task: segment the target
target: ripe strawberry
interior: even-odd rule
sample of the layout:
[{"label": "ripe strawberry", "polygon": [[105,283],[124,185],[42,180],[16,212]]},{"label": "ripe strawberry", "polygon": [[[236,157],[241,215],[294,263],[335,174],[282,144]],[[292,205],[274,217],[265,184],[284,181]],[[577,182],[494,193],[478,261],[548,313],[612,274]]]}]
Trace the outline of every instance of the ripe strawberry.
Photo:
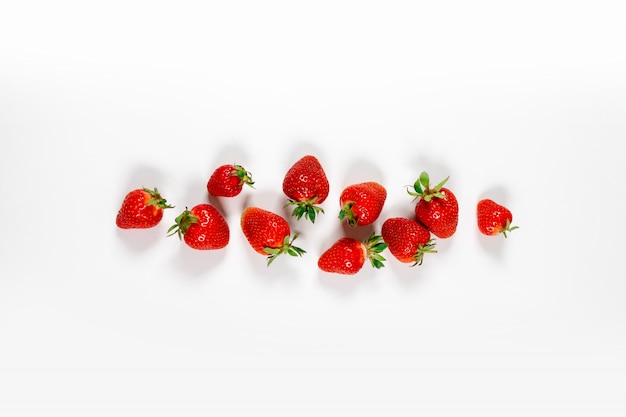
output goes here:
[{"label": "ripe strawberry", "polygon": [[386,189],[378,183],[374,182],[363,182],[365,183],[354,184],[347,187],[343,190],[340,196],[340,203],[341,209],[339,213],[339,218],[342,222],[345,218],[349,225],[353,227],[372,224],[379,216],[382,210],[387,194]]},{"label": "ripe strawberry", "polygon": [[423,224],[431,233],[440,238],[449,238],[455,233],[458,222],[458,203],[454,194],[448,189],[443,187],[449,178],[448,177],[432,188],[430,186],[430,180],[427,172],[422,172],[413,187],[415,191],[409,191],[409,194],[419,199],[415,208],[415,213],[417,220]]},{"label": "ripe strawberry", "polygon": [[422,264],[424,253],[437,253],[434,249],[436,245],[433,240],[429,231],[422,225],[416,221],[410,219],[397,217],[388,219],[383,223],[381,233],[384,240],[388,245],[389,250],[395,258],[404,263],[409,263],[413,262],[413,266]]},{"label": "ripe strawberry", "polygon": [[126,195],[118,212],[116,219],[116,223],[118,227],[123,229],[140,228],[150,228],[156,226],[161,220],[163,216],[163,209],[174,207],[167,204],[166,200],[162,198],[157,189],[151,190],[145,187],[141,189],[136,189],[130,192]]},{"label": "ripe strawberry", "polygon": [[507,233],[518,228],[518,226],[511,226],[512,218],[512,214],[509,209],[489,199],[482,199],[477,204],[477,221],[480,232],[486,235],[491,236],[502,233],[506,239]]},{"label": "ripe strawberry", "polygon": [[364,243],[352,238],[345,237],[338,240],[319,257],[318,262],[318,266],[322,271],[347,275],[353,275],[360,271],[364,264],[366,259],[369,259],[373,267],[378,269],[384,267],[385,258],[380,254],[388,245],[382,241],[382,236],[372,234],[370,238]]},{"label": "ripe strawberry", "polygon": [[241,218],[241,227],[244,234],[252,248],[257,252],[261,254],[267,255],[267,265],[269,266],[279,254],[287,253],[292,256],[301,256],[306,252],[302,249],[292,245],[298,236],[297,232],[292,240],[290,237],[291,231],[288,222],[282,217],[272,212],[256,207],[248,207],[243,212]]},{"label": "ripe strawberry", "polygon": [[283,192],[289,199],[289,205],[295,205],[292,215],[299,220],[303,215],[314,224],[317,213],[324,213],[323,209],[317,205],[324,202],[329,193],[329,183],[325,173],[320,163],[317,158],[311,155],[306,155],[299,160],[289,169],[284,178],[283,183]]},{"label": "ripe strawberry", "polygon": [[209,193],[215,196],[229,197],[233,197],[237,195],[242,191],[243,185],[247,185],[253,188],[254,181],[253,183],[251,174],[240,165],[228,164],[219,167],[214,171],[207,183],[207,189]]},{"label": "ripe strawberry", "polygon": [[209,250],[220,249],[224,247],[228,244],[230,235],[228,225],[224,218],[215,207],[209,204],[198,204],[190,210],[187,209],[175,219],[175,224],[168,229],[168,236],[175,234],[189,246],[194,249],[203,250]]}]

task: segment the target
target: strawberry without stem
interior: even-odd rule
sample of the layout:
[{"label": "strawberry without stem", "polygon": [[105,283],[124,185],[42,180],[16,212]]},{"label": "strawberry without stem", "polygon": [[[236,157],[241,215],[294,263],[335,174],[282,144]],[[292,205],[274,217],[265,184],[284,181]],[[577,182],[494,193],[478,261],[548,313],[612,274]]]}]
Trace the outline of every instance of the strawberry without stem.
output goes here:
[{"label": "strawberry without stem", "polygon": [[268,267],[279,255],[286,253],[292,256],[301,256],[306,252],[302,249],[293,245],[293,243],[298,236],[298,234],[291,238],[291,231],[288,222],[281,216],[272,212],[256,207],[248,207],[243,212],[241,218],[241,227],[244,234],[250,245],[256,252],[267,256],[267,263]]},{"label": "strawberry without stem", "polygon": [[361,270],[364,264],[366,259],[369,259],[372,266],[377,269],[384,267],[385,258],[380,253],[387,247],[386,243],[382,241],[382,237],[372,234],[370,238],[364,243],[352,238],[345,237],[338,240],[319,257],[318,262],[318,266],[322,271],[347,275],[351,275],[355,274]]},{"label": "strawberry without stem", "polygon": [[311,155],[306,155],[300,159],[288,170],[283,181],[283,192],[289,199],[288,205],[294,205],[295,207],[292,213],[298,220],[303,216],[314,224],[317,214],[324,212],[322,208],[317,206],[325,201],[329,193],[329,183],[325,173],[318,159]]},{"label": "strawberry without stem", "polygon": [[446,178],[434,187],[430,187],[430,180],[427,172],[422,172],[413,187],[414,191],[408,191],[408,193],[418,199],[415,209],[416,219],[426,227],[431,233],[440,238],[449,238],[455,233],[458,223],[458,203],[455,195],[448,189],[443,187],[450,177]]},{"label": "strawberry without stem", "polygon": [[518,228],[518,226],[511,226],[512,219],[513,219],[511,211],[507,208],[489,199],[482,199],[477,204],[477,222],[480,232],[486,235],[491,236],[502,233],[506,239],[507,233]]},{"label": "strawberry without stem", "polygon": [[198,204],[190,210],[187,209],[175,219],[175,224],[168,229],[168,237],[175,234],[191,248],[201,250],[212,250],[224,248],[228,244],[230,235],[228,224],[216,208],[208,204]]},{"label": "strawberry without stem", "polygon": [[145,188],[137,189],[131,191],[126,195],[118,212],[116,219],[116,225],[120,228],[124,229],[143,228],[150,228],[156,226],[161,220],[163,216],[163,209],[172,208],[173,206],[167,204],[166,200],[160,195],[157,189],[152,190]]},{"label": "strawberry without stem", "polygon": [[372,224],[379,216],[382,210],[387,194],[386,190],[383,186],[376,182],[363,182],[365,183],[354,184],[347,187],[343,190],[340,196],[340,207],[339,218],[341,221],[346,220],[348,224],[353,227]]},{"label": "strawberry without stem", "polygon": [[251,174],[240,165],[231,164],[227,164],[219,167],[214,171],[207,183],[207,191],[214,196],[233,197],[241,193],[243,186],[247,185],[253,188],[253,182]]},{"label": "strawberry without stem", "polygon": [[422,264],[424,254],[429,253],[437,253],[434,249],[436,245],[433,240],[429,231],[422,225],[416,221],[405,218],[389,218],[383,223],[381,233],[384,240],[388,245],[389,250],[395,258],[404,263],[413,263],[413,266]]}]

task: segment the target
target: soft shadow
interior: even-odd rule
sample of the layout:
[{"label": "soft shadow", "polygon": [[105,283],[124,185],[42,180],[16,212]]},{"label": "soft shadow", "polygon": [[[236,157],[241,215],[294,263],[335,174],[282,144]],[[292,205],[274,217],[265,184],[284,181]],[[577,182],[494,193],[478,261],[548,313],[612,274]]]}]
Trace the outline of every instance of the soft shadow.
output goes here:
[{"label": "soft shadow", "polygon": [[362,270],[353,275],[345,275],[325,272],[318,269],[318,282],[325,288],[341,296],[352,296],[361,288],[371,285],[375,283],[374,279],[376,272],[382,272],[374,270],[367,261],[363,266]]},{"label": "soft shadow", "polygon": [[434,160],[426,155],[418,155],[408,161],[414,173],[414,178],[410,179],[413,181],[410,185],[412,186],[414,182],[418,179],[421,173],[425,171],[429,174],[430,180],[432,186],[436,185],[447,177],[452,175],[450,167],[446,164],[438,160]]},{"label": "soft shadow", "polygon": [[210,272],[219,266],[225,260],[224,252],[229,247],[215,250],[199,250],[191,248],[181,241],[179,250],[174,259],[173,264],[177,271],[187,277],[194,277],[211,276]]},{"label": "soft shadow", "polygon": [[116,227],[117,231],[116,235],[121,242],[126,245],[128,249],[137,253],[143,252],[152,247],[161,239],[165,238],[165,232],[160,224],[152,228],[146,229],[120,229],[114,223],[112,227]]}]

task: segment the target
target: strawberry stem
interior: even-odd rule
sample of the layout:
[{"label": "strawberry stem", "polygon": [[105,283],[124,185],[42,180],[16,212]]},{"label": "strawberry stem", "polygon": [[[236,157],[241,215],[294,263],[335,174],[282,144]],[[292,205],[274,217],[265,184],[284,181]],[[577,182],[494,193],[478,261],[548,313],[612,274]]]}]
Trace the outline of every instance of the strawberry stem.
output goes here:
[{"label": "strawberry stem", "polygon": [[436,244],[434,239],[430,239],[427,243],[423,245],[419,243],[417,252],[413,256],[415,262],[410,266],[412,267],[417,265],[421,265],[423,261],[424,254],[429,253],[438,253],[435,249]]},{"label": "strawberry stem", "polygon": [[388,244],[384,242],[382,236],[372,233],[372,234],[367,241],[363,242],[363,245],[365,249],[366,258],[369,259],[371,264],[374,268],[379,269],[385,266],[383,262],[387,260],[380,254],[388,247]]},{"label": "strawberry stem", "polygon": [[299,235],[297,232],[291,240],[289,235],[285,236],[282,246],[278,248],[274,248],[266,247],[263,251],[269,255],[267,258],[267,266],[271,265],[272,262],[280,255],[286,253],[292,256],[302,256],[306,251],[300,248],[293,245],[293,243]]},{"label": "strawberry stem", "polygon": [[443,187],[450,177],[449,176],[440,182],[434,187],[430,188],[430,179],[428,173],[424,171],[420,175],[413,185],[413,191],[407,190],[408,194],[414,197],[414,201],[421,198],[427,202],[431,201],[432,197],[441,198],[446,198],[446,195],[440,192]]},{"label": "strawberry stem", "polygon": [[234,169],[231,173],[232,176],[238,177],[240,181],[238,185],[247,185],[252,188],[254,188],[254,181],[252,180],[252,176],[250,172],[246,171],[246,170],[242,165],[233,164]]},{"label": "strawberry stem", "polygon": [[357,202],[350,201],[345,204],[340,210],[338,218],[342,221],[345,219],[347,220],[347,224],[352,227],[356,227],[358,222],[358,217],[354,213],[352,208]]},{"label": "strawberry stem", "polygon": [[191,224],[196,223],[200,220],[195,216],[186,208],[184,212],[177,216],[175,220],[175,224],[170,227],[167,232],[167,237],[177,234],[182,241],[183,236],[187,231]]},{"label": "strawberry stem", "polygon": [[156,187],[152,190],[142,186],[143,191],[150,195],[150,199],[147,204],[148,206],[153,205],[163,209],[172,208],[175,207],[166,203],[168,202],[161,196]]},{"label": "strawberry stem", "polygon": [[296,200],[290,199],[288,203],[283,207],[288,207],[290,204],[295,206],[292,212],[292,216],[296,217],[299,221],[303,216],[307,219],[314,223],[317,215],[321,213],[323,214],[324,210],[320,206],[316,206],[315,203],[318,199],[317,195],[311,199]]},{"label": "strawberry stem", "polygon": [[511,226],[511,221],[507,217],[505,226],[501,231],[505,238],[507,238],[507,233],[519,228],[518,226]]}]

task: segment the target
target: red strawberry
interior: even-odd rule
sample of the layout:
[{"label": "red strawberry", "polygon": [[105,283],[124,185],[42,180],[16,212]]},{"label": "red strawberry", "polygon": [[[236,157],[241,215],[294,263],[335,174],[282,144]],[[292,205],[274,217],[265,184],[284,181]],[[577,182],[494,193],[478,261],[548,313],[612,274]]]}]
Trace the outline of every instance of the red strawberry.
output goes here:
[{"label": "red strawberry", "polygon": [[174,207],[168,205],[165,199],[161,197],[157,189],[151,190],[145,187],[131,191],[125,196],[116,218],[116,223],[118,227],[123,229],[140,228],[150,228],[156,226],[161,220],[163,216],[163,209]]},{"label": "red strawberry", "polygon": [[388,245],[382,241],[382,236],[372,234],[370,238],[364,243],[352,238],[345,237],[338,240],[319,257],[318,262],[318,266],[322,271],[347,275],[353,275],[360,271],[364,264],[366,259],[370,260],[372,266],[376,268],[380,268],[384,267],[385,258],[380,254]]},{"label": "red strawberry", "polygon": [[449,238],[455,233],[458,222],[458,203],[454,194],[448,189],[443,187],[449,178],[448,177],[432,188],[430,186],[430,180],[427,172],[422,172],[418,180],[415,182],[413,187],[415,191],[409,191],[409,194],[419,199],[415,208],[415,213],[417,220],[423,224],[431,233],[440,238]]},{"label": "red strawberry", "polygon": [[509,209],[489,199],[482,199],[477,204],[477,221],[480,232],[486,235],[493,236],[502,233],[506,239],[507,233],[518,228],[518,226],[511,226],[512,218],[512,214]]},{"label": "red strawberry", "polygon": [[347,187],[343,190],[340,196],[340,203],[341,209],[338,217],[342,222],[345,218],[349,225],[353,227],[372,224],[379,216],[382,210],[387,194],[386,189],[378,183],[374,182],[363,182],[365,183],[354,184]]},{"label": "red strawberry", "polygon": [[289,199],[289,205],[295,205],[292,215],[299,220],[303,215],[313,223],[315,222],[316,214],[325,212],[317,205],[324,202],[329,193],[329,183],[325,173],[320,163],[317,158],[311,155],[306,155],[299,160],[288,170],[283,181],[283,192]]},{"label": "red strawberry", "polygon": [[194,249],[203,250],[209,250],[220,249],[224,247],[228,244],[230,235],[228,225],[224,218],[215,207],[209,204],[198,204],[190,210],[187,209],[175,219],[175,224],[168,229],[168,236],[175,234],[189,246]]},{"label": "red strawberry", "polygon": [[247,185],[252,187],[254,183],[251,174],[240,165],[228,164],[219,167],[214,171],[207,183],[207,189],[209,193],[215,196],[229,197],[233,197],[237,195],[242,191],[243,185]]},{"label": "red strawberry", "polygon": [[424,253],[436,253],[434,240],[432,239],[429,231],[422,225],[416,221],[410,219],[397,217],[399,218],[389,218],[383,223],[381,233],[384,240],[388,245],[389,250],[395,258],[404,263],[413,263],[413,266],[422,264]]},{"label": "red strawberry", "polygon": [[288,222],[281,216],[272,212],[256,207],[248,207],[243,212],[241,218],[241,227],[244,234],[252,248],[257,252],[266,255],[268,267],[279,254],[287,253],[292,256],[301,256],[306,253],[303,249],[293,246],[293,241],[298,237],[298,233],[291,240],[290,236],[291,232]]}]

